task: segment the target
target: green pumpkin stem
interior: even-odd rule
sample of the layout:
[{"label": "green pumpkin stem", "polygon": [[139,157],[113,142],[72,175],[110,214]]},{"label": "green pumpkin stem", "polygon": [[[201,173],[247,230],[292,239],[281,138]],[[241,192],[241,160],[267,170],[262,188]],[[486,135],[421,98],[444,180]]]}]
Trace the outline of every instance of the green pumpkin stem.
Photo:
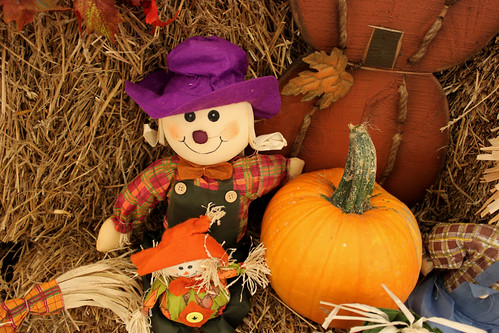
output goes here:
[{"label": "green pumpkin stem", "polygon": [[376,173],[376,154],[374,145],[364,125],[355,126],[351,124],[349,126],[350,133],[349,138],[349,149],[344,173],[340,182],[334,193],[329,200],[334,205],[339,208],[345,213],[354,213],[361,214],[370,209],[370,200],[374,188]]}]

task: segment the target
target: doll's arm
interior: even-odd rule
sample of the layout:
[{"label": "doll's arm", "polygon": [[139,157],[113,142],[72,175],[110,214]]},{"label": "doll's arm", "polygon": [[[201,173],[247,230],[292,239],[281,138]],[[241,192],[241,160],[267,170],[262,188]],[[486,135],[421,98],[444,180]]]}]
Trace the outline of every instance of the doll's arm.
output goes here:
[{"label": "doll's arm", "polygon": [[234,178],[239,177],[236,175],[242,175],[244,182],[240,182],[245,186],[246,191],[251,194],[251,200],[266,194],[280,185],[287,180],[288,176],[294,177],[301,173],[304,162],[297,158],[288,159],[280,155],[262,155],[258,154],[249,158],[241,159],[234,163]]},{"label": "doll's arm", "polygon": [[120,193],[114,205],[113,211],[113,215],[105,221],[101,227],[97,240],[97,250],[105,252],[115,249],[121,245],[131,231],[135,223],[141,223],[149,214],[152,209],[156,206],[158,202],[165,199],[171,182],[173,179],[178,160],[174,158],[170,158],[157,161],[148,167],[127,186]]},{"label": "doll's arm", "polygon": [[461,223],[442,223],[436,225],[431,231],[425,244],[428,250],[428,254],[435,268],[448,270],[444,280],[444,284],[448,291],[452,291],[464,281],[473,282],[476,277],[498,259],[499,235],[499,227],[485,224]]},{"label": "doll's arm", "polygon": [[155,280],[152,286],[144,298],[142,308],[142,313],[147,316],[150,309],[152,309],[156,303],[158,299],[168,288],[167,284],[163,281],[161,277],[160,277],[156,279]]},{"label": "doll's arm", "polygon": [[467,250],[466,252],[465,242],[469,240],[469,236],[465,237],[462,229],[462,225],[458,224],[438,224],[433,229],[429,235],[425,237],[424,242],[427,248],[426,254],[431,260],[435,268],[444,269],[459,269],[463,263]]},{"label": "doll's arm", "polygon": [[497,258],[489,254],[492,253],[498,253],[488,249],[496,249],[499,244],[499,228],[495,226],[483,224],[463,223],[442,223],[436,225],[424,242],[428,249],[428,254],[436,268],[449,269],[459,269],[463,266],[481,259],[486,258],[488,262],[494,262]]}]

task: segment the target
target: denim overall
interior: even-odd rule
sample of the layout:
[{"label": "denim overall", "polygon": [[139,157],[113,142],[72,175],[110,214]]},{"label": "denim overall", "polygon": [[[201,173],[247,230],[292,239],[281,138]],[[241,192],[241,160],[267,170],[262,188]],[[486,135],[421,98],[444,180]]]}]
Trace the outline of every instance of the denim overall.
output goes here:
[{"label": "denim overall", "polygon": [[[440,317],[449,319],[453,321],[465,324],[485,330],[490,333],[499,333],[499,291],[489,288],[499,280],[499,260],[482,272],[475,279],[476,283],[464,282],[451,292],[447,292],[444,286],[442,275],[433,276],[427,280],[412,292],[407,301],[407,306],[412,310],[418,314],[425,317]],[[440,329],[445,333],[456,333],[461,332],[445,326],[430,322],[431,325]]]},{"label": "denim overall", "polygon": [[[211,226],[209,234],[215,238],[226,249],[238,249],[232,256],[239,261],[243,261],[248,254],[249,242],[237,241],[239,230],[240,194],[233,189],[233,183],[232,179],[218,181],[220,188],[216,191],[205,189],[195,185],[193,180],[187,180],[177,181],[172,184],[173,190],[169,198],[167,217],[168,227],[172,227],[189,219],[198,217],[206,214],[206,207],[211,203],[216,206],[224,206],[225,216],[220,219],[220,226],[215,223]],[[236,283],[229,288],[231,298],[221,316],[208,320],[201,328],[201,332],[214,333],[224,333],[235,332],[235,329],[250,310],[250,295],[247,289],[243,289],[240,283]],[[151,323],[154,333],[182,333],[192,332],[194,328],[167,319],[161,311],[157,303],[152,310]],[[152,246],[152,239],[145,234],[143,248]],[[149,289],[150,277],[146,276],[143,280],[145,290]],[[154,235],[156,241],[161,239],[161,233]]]}]

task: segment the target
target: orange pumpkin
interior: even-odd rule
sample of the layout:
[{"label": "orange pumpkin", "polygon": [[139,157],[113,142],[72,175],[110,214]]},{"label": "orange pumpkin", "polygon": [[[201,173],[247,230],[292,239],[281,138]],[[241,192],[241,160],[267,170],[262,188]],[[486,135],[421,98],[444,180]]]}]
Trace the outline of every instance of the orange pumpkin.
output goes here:
[{"label": "orange pumpkin", "polygon": [[[335,303],[362,303],[377,307],[398,308],[382,287],[383,283],[404,302],[416,284],[421,264],[422,247],[421,236],[416,220],[408,207],[375,183],[376,155],[373,144],[364,126],[351,127],[349,151],[345,169],[336,168],[306,173],[294,179],[280,189],[272,198],[263,216],[261,240],[267,248],[267,261],[272,272],[271,283],[278,296],[298,313],[321,324],[326,316],[319,301]],[[347,328],[357,323],[345,321],[332,321],[332,327]]]}]

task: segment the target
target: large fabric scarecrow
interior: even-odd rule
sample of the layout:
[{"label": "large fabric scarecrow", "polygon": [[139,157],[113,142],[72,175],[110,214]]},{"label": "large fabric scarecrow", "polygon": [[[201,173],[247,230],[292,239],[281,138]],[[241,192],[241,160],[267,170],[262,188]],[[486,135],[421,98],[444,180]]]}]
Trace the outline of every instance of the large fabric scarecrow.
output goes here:
[{"label": "large fabric scarecrow", "polygon": [[[437,224],[425,239],[428,259],[435,270],[425,281],[412,292],[407,302],[409,308],[424,317],[441,317],[482,329],[492,333],[499,333],[499,226],[480,224],[455,223],[453,224]],[[456,333],[460,331],[436,324],[444,333]]]},{"label": "large fabric scarecrow", "polygon": [[[115,202],[113,215],[102,225],[97,242],[97,249],[107,251],[119,246],[134,225],[143,221],[160,201],[169,200],[164,222],[165,228],[170,228],[189,219],[201,216],[209,203],[224,207],[226,214],[217,225],[210,229],[210,235],[226,249],[237,249],[233,256],[237,259],[242,259],[248,254],[243,250],[244,236],[248,219],[248,208],[251,201],[275,188],[288,178],[301,172],[303,161],[296,159],[289,160],[279,155],[255,155],[240,158],[239,154],[249,145],[256,151],[280,149],[286,142],[278,133],[256,138],[254,131],[254,116],[268,119],[279,112],[280,98],[277,79],[271,76],[244,80],[248,65],[246,53],[239,47],[223,39],[212,37],[195,37],[185,40],[168,54],[167,61],[168,71],[159,71],[151,74],[138,84],[127,82],[126,91],[151,118],[159,119],[159,142],[166,140],[177,155],[164,158],[155,162],[134,179],[121,193]],[[201,328],[207,332],[232,332],[249,310],[249,295],[237,284],[231,287],[232,298],[222,316],[209,321]],[[155,306],[153,310],[152,327],[154,331],[190,331],[170,324]],[[153,245],[150,240],[145,239],[145,246]]]}]

